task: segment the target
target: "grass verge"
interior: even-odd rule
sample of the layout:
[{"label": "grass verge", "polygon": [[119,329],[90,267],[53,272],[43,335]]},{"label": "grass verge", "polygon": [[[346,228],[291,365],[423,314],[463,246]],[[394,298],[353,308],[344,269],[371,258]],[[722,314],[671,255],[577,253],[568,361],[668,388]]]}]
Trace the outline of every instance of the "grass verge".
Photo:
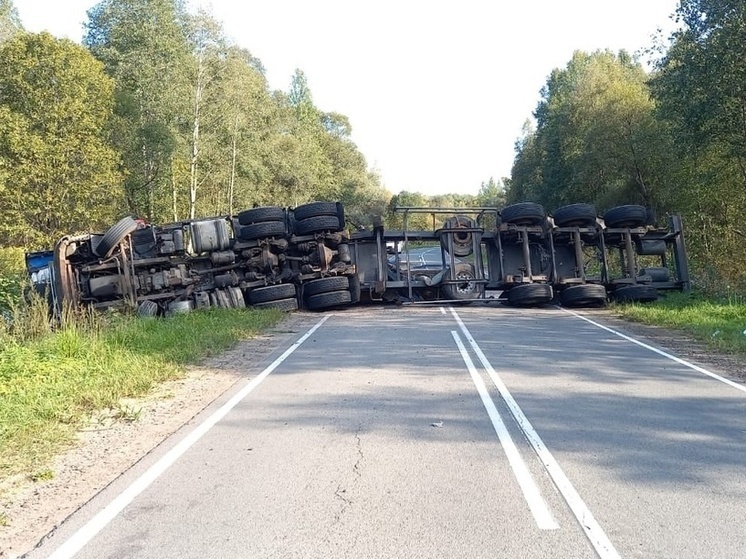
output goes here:
[{"label": "grass verge", "polygon": [[746,356],[746,302],[742,297],[714,298],[694,292],[688,293],[671,293],[651,304],[635,304],[621,305],[614,308],[624,317],[642,323],[668,327],[686,332],[716,350],[739,355]]},{"label": "grass verge", "polygon": [[143,396],[157,383],[182,376],[186,365],[219,352],[277,323],[283,315],[280,311],[248,309],[243,311],[214,309],[181,315],[161,320],[115,315],[102,319],[100,315],[83,323],[71,321],[63,328],[37,339],[25,340],[6,336],[0,349],[0,478],[23,473],[42,471],[54,455],[71,444],[82,421],[96,410],[116,407],[122,398]]}]

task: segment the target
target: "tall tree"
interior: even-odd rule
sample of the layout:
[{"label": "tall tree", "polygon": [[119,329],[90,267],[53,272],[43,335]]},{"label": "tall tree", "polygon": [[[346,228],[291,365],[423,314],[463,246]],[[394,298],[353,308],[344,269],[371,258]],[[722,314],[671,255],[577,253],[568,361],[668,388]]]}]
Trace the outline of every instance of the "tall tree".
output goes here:
[{"label": "tall tree", "polygon": [[212,173],[214,182],[222,187],[217,191],[218,197],[216,211],[233,214],[242,208],[270,203],[268,186],[269,176],[264,160],[269,138],[275,133],[275,120],[278,107],[270,94],[261,64],[249,51],[230,45],[226,53],[225,70],[218,83],[220,90],[216,97],[216,112],[223,116],[218,123],[219,142]]},{"label": "tall tree", "polygon": [[0,189],[0,243],[30,246],[48,244],[63,234],[108,225],[118,209],[121,198],[117,185],[121,177],[116,173],[117,155],[107,142],[106,135],[112,112],[114,83],[105,74],[102,65],[82,47],[67,40],[59,40],[46,33],[38,34],[22,33],[0,45],[0,176],[0,183],[12,184],[14,188]]},{"label": "tall tree", "polygon": [[23,27],[16,8],[12,0],[0,0],[0,45],[23,30]]},{"label": "tall tree", "polygon": [[197,212],[197,193],[203,179],[200,175],[201,158],[200,150],[204,141],[203,137],[205,129],[214,137],[218,127],[218,121],[222,119],[224,106],[212,94],[217,88],[217,82],[224,77],[227,54],[227,46],[221,25],[207,12],[200,10],[196,15],[190,18],[188,36],[193,56],[191,77],[192,91],[192,108],[190,154],[189,199],[189,218],[194,219]]},{"label": "tall tree", "polygon": [[746,188],[746,4],[729,0],[682,0],[676,12],[684,27],[674,34],[672,43],[665,57],[660,61],[658,74],[653,81],[653,89],[660,102],[663,116],[677,125],[677,132],[692,150],[705,145],[721,144],[740,168],[742,186]]},{"label": "tall tree", "polygon": [[676,195],[670,198],[671,208],[684,212],[689,232],[688,242],[699,284],[711,286],[724,285],[746,289],[741,270],[746,263],[746,252],[743,248],[746,234],[742,226],[743,215],[746,210],[746,4],[729,0],[681,0],[675,14],[682,27],[672,35],[669,48],[660,60],[651,86],[659,108],[658,115],[673,129],[679,174]]},{"label": "tall tree", "polygon": [[87,32],[83,42],[99,60],[103,61],[107,72],[116,80],[115,111],[118,120],[114,129],[113,141],[122,153],[127,203],[130,211],[156,219],[170,214],[167,192],[171,190],[170,173],[178,128],[189,113],[190,89],[188,71],[191,61],[186,32],[186,19],[184,7],[180,0],[103,0],[88,12]]},{"label": "tall tree", "polygon": [[[602,207],[623,203],[636,202],[651,206],[658,205],[669,182],[666,163],[670,137],[666,129],[655,117],[655,104],[646,85],[648,77],[640,65],[624,52],[616,55],[608,51],[590,53],[576,52],[566,68],[553,71],[542,93],[542,99],[536,110],[537,127],[535,132],[529,132],[518,144],[511,190],[545,204],[551,209],[564,204],[582,201],[595,202]],[[511,192],[508,198],[516,199]]]}]

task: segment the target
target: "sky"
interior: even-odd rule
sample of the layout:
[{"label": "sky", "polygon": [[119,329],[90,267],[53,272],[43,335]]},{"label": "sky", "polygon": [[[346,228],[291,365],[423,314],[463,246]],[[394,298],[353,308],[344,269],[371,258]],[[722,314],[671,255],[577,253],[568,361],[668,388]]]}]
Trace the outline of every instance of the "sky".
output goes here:
[{"label": "sky", "polygon": [[[476,194],[484,181],[510,176],[515,144],[540,99],[540,92],[553,68],[564,68],[576,50],[624,49],[635,55],[654,44],[653,36],[661,29],[666,37],[674,26],[672,19],[678,0],[465,0],[448,2],[441,0],[190,0],[190,8],[205,7],[223,24],[227,35],[263,62],[270,87],[287,91],[296,67],[305,73],[316,106],[322,111],[344,113],[351,121],[352,139],[390,192],[417,191],[430,195],[449,193]],[[98,3],[94,0],[14,0],[25,29],[35,32],[44,31],[80,42],[87,10]]]}]

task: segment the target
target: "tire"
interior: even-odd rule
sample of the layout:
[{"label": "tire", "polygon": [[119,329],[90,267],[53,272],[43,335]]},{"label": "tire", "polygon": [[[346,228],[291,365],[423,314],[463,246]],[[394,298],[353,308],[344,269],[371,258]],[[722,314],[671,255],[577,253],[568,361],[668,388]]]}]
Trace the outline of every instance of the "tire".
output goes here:
[{"label": "tire", "polygon": [[141,302],[138,306],[137,311],[137,316],[141,318],[151,318],[155,317],[158,313],[158,306],[155,302],[150,300],[146,300]]},{"label": "tire", "polygon": [[507,296],[509,305],[524,307],[543,305],[552,301],[553,297],[553,293],[551,285],[547,284],[531,283],[533,284],[524,284],[514,287],[508,291]]},{"label": "tire", "polygon": [[312,202],[297,207],[293,211],[294,216],[297,221],[301,221],[312,217],[323,216],[338,216],[339,212],[338,204],[334,202]]},{"label": "tire", "polygon": [[597,213],[594,205],[582,203],[564,206],[556,210],[553,214],[554,223],[559,227],[578,227],[595,226]]},{"label": "tire", "polygon": [[336,276],[334,277],[329,277],[313,280],[304,285],[303,293],[306,298],[322,293],[345,290],[349,289],[350,283],[346,276]]},{"label": "tire", "polygon": [[114,250],[124,239],[128,235],[137,229],[137,221],[130,216],[126,216],[106,231],[94,251],[101,258],[108,258],[112,254]]},{"label": "tire", "polygon": [[255,223],[277,221],[285,222],[285,211],[283,208],[275,206],[268,206],[254,208],[240,212],[237,217],[240,225],[249,225]]},{"label": "tire", "polygon": [[546,213],[544,209],[540,204],[531,202],[524,202],[507,206],[500,211],[502,222],[512,224],[523,226],[535,226],[542,225],[546,218]]},{"label": "tire", "polygon": [[570,307],[581,307],[602,306],[606,303],[607,297],[606,289],[603,285],[595,284],[583,284],[569,287],[562,290],[560,294],[560,301],[563,306]]},{"label": "tire", "polygon": [[287,233],[286,226],[284,221],[265,221],[242,226],[239,230],[238,237],[243,240],[252,240],[261,238],[276,237],[284,237]]},{"label": "tire", "polygon": [[283,311],[293,311],[298,309],[298,301],[296,297],[290,298],[277,300],[254,304],[253,307],[258,308],[268,308],[277,309]]},{"label": "tire", "polygon": [[613,294],[615,300],[619,302],[652,302],[658,300],[658,293],[655,287],[648,285],[631,285],[616,289]]},{"label": "tire", "polygon": [[[441,233],[440,238],[440,243],[446,251],[448,248],[448,242],[447,238],[449,234],[453,236],[453,253],[457,256],[462,257],[469,256],[473,251],[473,236],[472,232],[465,232],[455,231],[451,233]],[[477,225],[471,219],[465,216],[456,216],[447,220],[444,224],[444,228],[451,229],[458,229],[473,228]]]},{"label": "tire", "polygon": [[473,268],[470,264],[460,263],[455,266],[455,277],[462,282],[455,284],[447,284],[443,285],[442,290],[448,299],[457,300],[470,300],[479,298],[482,292],[482,286],[474,281],[476,279]]},{"label": "tire", "polygon": [[603,216],[604,221],[607,228],[634,228],[642,226],[646,223],[648,217],[646,208],[639,205],[624,205],[612,208],[606,211]]},{"label": "tire", "polygon": [[334,291],[311,296],[306,299],[306,305],[309,310],[319,310],[327,308],[336,307],[350,304],[352,300],[351,295],[349,291]]},{"label": "tire", "polygon": [[241,289],[237,287],[228,287],[227,290],[230,299],[233,305],[233,308],[245,308],[246,306],[245,298]]},{"label": "tire", "polygon": [[248,294],[248,299],[250,303],[254,305],[267,302],[296,297],[296,289],[294,284],[278,284],[252,289]]},{"label": "tire", "polygon": [[336,232],[341,230],[340,221],[336,216],[316,216],[295,222],[294,228],[297,235],[306,235],[326,231],[331,231]]}]

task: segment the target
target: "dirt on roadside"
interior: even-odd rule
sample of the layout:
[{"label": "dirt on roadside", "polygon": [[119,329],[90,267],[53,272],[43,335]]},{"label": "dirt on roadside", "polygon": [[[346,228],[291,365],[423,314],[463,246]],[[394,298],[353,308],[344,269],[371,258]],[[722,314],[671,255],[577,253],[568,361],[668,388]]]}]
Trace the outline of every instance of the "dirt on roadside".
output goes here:
[{"label": "dirt on roadside", "polygon": [[[260,370],[258,366],[277,349],[284,346],[319,320],[319,314],[297,312],[290,314],[278,325],[260,336],[240,343],[233,349],[196,367],[190,367],[184,378],[164,383],[145,398],[122,402],[122,408],[131,411],[125,414],[103,411],[95,417],[80,431],[78,445],[62,455],[51,465],[53,479],[35,482],[22,478],[0,482],[0,494],[6,495],[0,505],[0,516],[7,518],[7,525],[0,527],[0,559],[13,559],[31,550],[46,535],[105,487],[236,383],[256,375]],[[598,310],[581,310],[580,314],[674,354],[724,376],[746,380],[746,359],[735,356],[719,354],[684,334],[657,327],[627,322],[606,309]]]}]

